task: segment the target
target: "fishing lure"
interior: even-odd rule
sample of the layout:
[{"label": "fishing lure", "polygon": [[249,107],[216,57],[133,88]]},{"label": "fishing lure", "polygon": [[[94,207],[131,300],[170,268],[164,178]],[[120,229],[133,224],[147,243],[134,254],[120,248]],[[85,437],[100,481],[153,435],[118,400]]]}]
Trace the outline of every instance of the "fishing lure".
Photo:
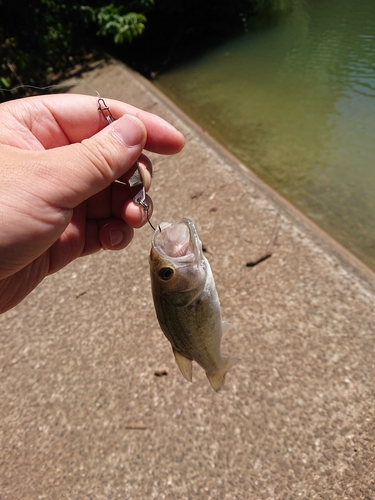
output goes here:
[{"label": "fishing lure", "polygon": [[[142,174],[142,171],[139,167],[138,161],[136,170],[128,182],[129,186],[133,188],[139,186],[139,192],[133,197],[133,202],[141,206],[145,211],[147,216],[147,220],[152,229],[155,231],[155,228],[151,222],[149,216],[149,206],[146,202],[146,196],[145,181]],[[109,108],[102,97],[98,97],[98,109],[102,114],[109,124],[115,121],[115,120]],[[119,180],[115,182],[124,183]]]}]

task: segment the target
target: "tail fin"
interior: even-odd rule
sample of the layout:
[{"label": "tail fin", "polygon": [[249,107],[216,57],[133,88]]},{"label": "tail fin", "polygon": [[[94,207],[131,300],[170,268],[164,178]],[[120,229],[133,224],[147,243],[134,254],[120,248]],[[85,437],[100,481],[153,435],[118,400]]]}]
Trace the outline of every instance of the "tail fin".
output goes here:
[{"label": "tail fin", "polygon": [[217,392],[223,386],[225,381],[225,377],[228,370],[240,360],[236,358],[224,358],[223,363],[219,370],[213,373],[205,373],[210,383],[213,390]]}]

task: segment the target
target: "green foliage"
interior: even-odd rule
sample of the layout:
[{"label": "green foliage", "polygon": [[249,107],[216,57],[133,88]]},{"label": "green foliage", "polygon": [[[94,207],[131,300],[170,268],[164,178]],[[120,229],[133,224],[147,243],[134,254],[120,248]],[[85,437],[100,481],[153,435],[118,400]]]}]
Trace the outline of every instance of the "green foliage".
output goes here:
[{"label": "green foliage", "polygon": [[[147,13],[147,28],[142,36],[136,39],[126,54],[120,50],[116,51],[116,55],[144,75],[153,77],[166,68],[203,52],[228,37],[245,31],[247,18],[256,12],[261,0],[155,0],[154,8]],[[271,2],[280,0],[263,0]]]},{"label": "green foliage", "polygon": [[0,17],[3,21],[0,31],[0,85],[4,88],[10,88],[22,84],[43,85],[51,75],[59,75],[81,58],[91,52],[97,43],[95,39],[98,35],[117,44],[128,43],[143,33],[146,23],[146,13],[153,4],[153,0],[115,0],[110,4],[103,5],[102,0],[87,0],[82,4],[74,0],[40,0],[36,2],[32,0],[0,0]]},{"label": "green foliage", "polygon": [[[116,6],[111,4],[95,9],[89,6],[81,6],[80,9],[83,14],[89,14],[93,23],[95,21],[99,28],[96,34],[105,36],[112,35],[115,43],[119,43],[130,42],[142,33],[145,28],[146,18],[144,14],[133,12],[124,12],[124,5]],[[144,4],[151,4],[151,2],[144,2]]]},{"label": "green foliage", "polygon": [[[169,65],[196,54],[224,38],[244,29],[246,19],[262,5],[266,6],[273,2],[284,2],[290,0],[177,0],[113,0],[109,3],[105,0],[0,0],[0,84],[1,88],[11,88],[23,84],[42,86],[63,75],[66,70],[90,55],[98,45],[125,61],[131,66],[146,75],[152,75]],[[6,99],[5,93],[0,91],[0,95]]]}]

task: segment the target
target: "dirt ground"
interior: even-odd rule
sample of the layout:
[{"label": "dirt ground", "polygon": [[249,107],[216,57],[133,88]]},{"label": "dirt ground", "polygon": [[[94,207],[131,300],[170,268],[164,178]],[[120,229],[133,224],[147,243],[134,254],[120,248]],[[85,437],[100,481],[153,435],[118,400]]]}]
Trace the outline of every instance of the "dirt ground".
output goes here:
[{"label": "dirt ground", "polygon": [[[105,97],[122,99],[167,118],[185,134],[187,141],[184,151],[176,157],[153,157],[155,175],[151,193],[155,205],[153,223],[190,217],[196,224],[214,273],[225,319],[236,325],[221,343],[224,354],[242,359],[228,374],[226,384],[218,394],[213,392],[202,369],[195,365],[192,384],[185,381],[175,365],[171,348],[158,327],[151,296],[148,260],[152,228],[141,228],[129,248],[118,253],[104,252],[76,261],[58,274],[48,277],[22,304],[0,317],[0,500],[75,499],[224,499],[375,499],[375,275],[331,240],[212,141],[145,80],[112,59],[73,79],[93,86]],[[271,257],[250,268],[245,265],[263,254],[277,226],[278,234]],[[74,92],[92,93],[86,89],[74,88]]]}]

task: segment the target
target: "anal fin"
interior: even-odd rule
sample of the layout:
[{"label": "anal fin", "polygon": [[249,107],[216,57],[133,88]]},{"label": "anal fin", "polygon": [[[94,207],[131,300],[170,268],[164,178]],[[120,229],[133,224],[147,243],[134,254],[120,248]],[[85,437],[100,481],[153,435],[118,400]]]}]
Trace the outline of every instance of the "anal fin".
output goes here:
[{"label": "anal fin", "polygon": [[187,381],[192,382],[192,359],[190,359],[186,357],[177,351],[176,352],[173,348],[173,352],[175,359],[177,365],[182,374]]}]

